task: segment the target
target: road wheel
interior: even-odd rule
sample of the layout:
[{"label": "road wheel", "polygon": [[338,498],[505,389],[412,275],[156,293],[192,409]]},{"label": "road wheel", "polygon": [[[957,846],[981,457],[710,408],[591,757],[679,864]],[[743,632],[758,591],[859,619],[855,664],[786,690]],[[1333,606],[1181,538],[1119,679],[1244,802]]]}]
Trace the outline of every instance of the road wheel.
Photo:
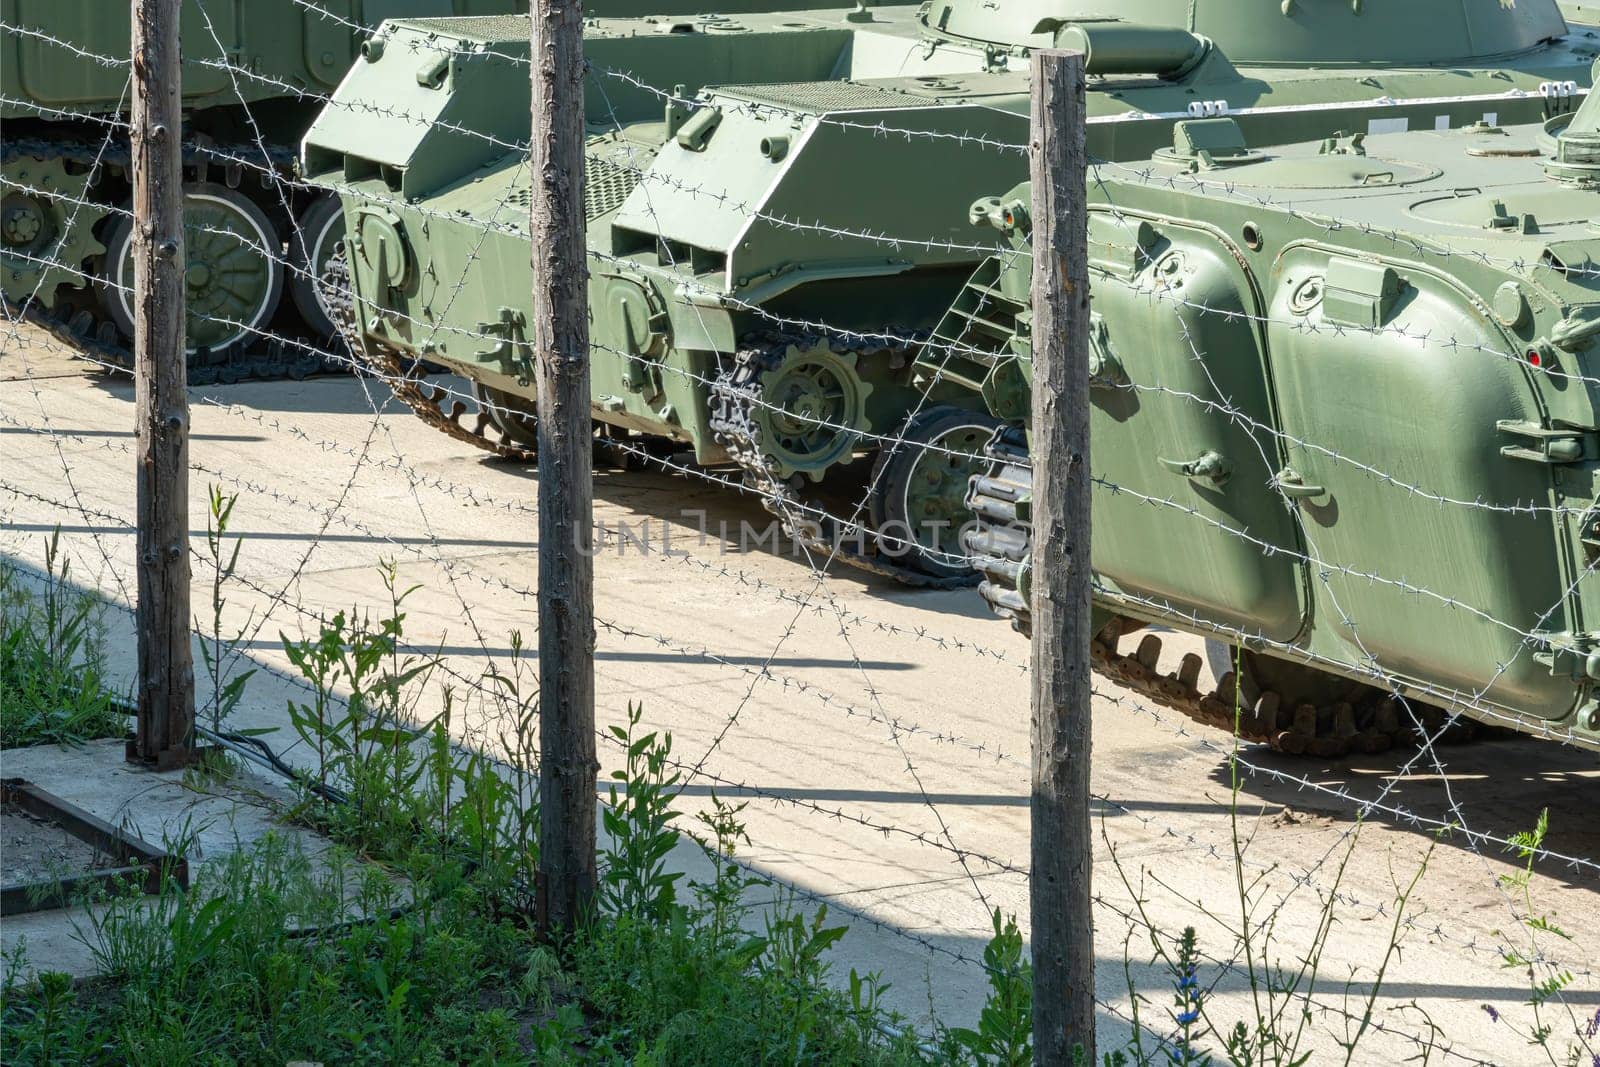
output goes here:
[{"label": "road wheel", "polygon": [[[284,284],[282,245],[276,229],[263,210],[236,190],[210,182],[185,186],[184,199],[185,281],[187,351],[192,354],[204,349],[217,356],[250,346],[263,336],[279,302]],[[125,216],[109,232],[99,285],[104,306],[121,331],[131,339],[134,330],[132,237],[133,219]]]},{"label": "road wheel", "polygon": [[965,502],[971,477],[987,469],[985,449],[1000,422],[986,413],[945,405],[925,410],[912,418],[901,436],[901,443],[885,442],[874,465],[871,502],[874,527],[878,532],[880,552],[931,576],[946,578],[973,572],[962,546],[961,531],[974,517]]},{"label": "road wheel", "polygon": [[327,302],[320,283],[328,264],[344,234],[344,219],[341,202],[332,196],[317,199],[301,212],[289,237],[290,272],[288,282],[291,297],[303,320],[317,337],[325,340],[333,337],[337,331],[331,308]]}]

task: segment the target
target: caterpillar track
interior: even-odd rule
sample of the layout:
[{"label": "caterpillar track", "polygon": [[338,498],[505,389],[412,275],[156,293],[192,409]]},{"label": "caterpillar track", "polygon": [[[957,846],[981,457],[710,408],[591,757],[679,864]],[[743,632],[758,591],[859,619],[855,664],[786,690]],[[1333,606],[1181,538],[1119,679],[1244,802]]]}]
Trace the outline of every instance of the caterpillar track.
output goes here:
[{"label": "caterpillar track", "polygon": [[1330,759],[1354,753],[1376,753],[1390,748],[1412,728],[1398,699],[1375,690],[1359,702],[1341,702],[1320,706],[1307,703],[1288,706],[1275,691],[1253,691],[1248,678],[1229,671],[1210,692],[1197,688],[1203,662],[1194,652],[1184,655],[1177,672],[1163,675],[1156,670],[1163,644],[1157,635],[1145,633],[1132,653],[1119,652],[1118,645],[1124,634],[1145,624],[1119,617],[1097,634],[1091,645],[1091,664],[1100,674],[1202,724],[1236,734],[1242,740],[1270,745],[1275,751]]},{"label": "caterpillar track", "polygon": [[[57,261],[25,297],[14,293],[3,296],[6,317],[28,321],[106,370],[131,373],[133,362],[128,340],[106,306],[101,288],[106,247],[95,237],[117,213],[112,204],[90,199],[111,187],[125,185],[131,162],[126,142],[61,137],[9,137],[0,147],[0,168],[30,167],[81,176],[71,184],[82,189],[51,189],[49,184],[7,178],[5,191],[68,203],[70,226],[41,257]],[[347,370],[347,362],[322,351],[324,340],[303,329],[257,331],[248,341],[191,352],[187,361],[189,385],[227,384],[240,381],[294,379]],[[253,144],[224,144],[201,137],[184,147],[185,181],[198,184],[216,180],[229,189],[239,189],[247,169],[236,160],[258,158],[261,149]],[[270,163],[287,175],[293,158],[286,150],[274,153]],[[18,264],[28,266],[25,249]]]},{"label": "caterpillar track", "polygon": [[[534,462],[537,457],[536,450],[514,443],[503,430],[504,419],[496,419],[481,401],[471,406],[446,387],[426,381],[427,367],[424,363],[366,338],[358,328],[349,271],[348,255],[342,244],[330,258],[322,275],[323,295],[333,321],[361,368],[385,381],[395,395],[425,423],[455,439],[515,462]],[[517,411],[515,417],[532,417]]]},{"label": "caterpillar track", "polygon": [[[1118,616],[1094,637],[1090,651],[1092,667],[1107,678],[1193,720],[1288,754],[1325,758],[1380,752],[1424,734],[1437,740],[1464,741],[1492,729],[1460,716],[1451,724],[1445,711],[1414,701],[1405,702],[1374,687],[1362,686],[1347,699],[1319,704],[1287,701],[1277,692],[1254,683],[1248,672],[1226,671],[1211,691],[1198,687],[1204,663],[1198,654],[1185,654],[1176,672],[1162,674],[1157,667],[1162,651],[1161,637],[1147,632],[1130,653],[1119,649],[1124,638],[1145,627],[1143,622]],[[1024,505],[1033,488],[1025,433],[1014,425],[998,431],[988,447],[989,473],[973,478],[968,499],[979,525],[967,534],[964,547],[982,562],[979,591],[996,614],[1009,619],[1020,632],[1031,634],[1029,575],[1033,537]]]},{"label": "caterpillar track", "polygon": [[[939,578],[898,564],[886,555],[854,548],[839,534],[837,521],[821,506],[800,496],[791,480],[782,479],[762,447],[760,425],[755,413],[760,404],[761,377],[791,344],[816,338],[773,337],[741,349],[712,386],[711,428],[743,472],[747,484],[758,492],[767,511],[779,519],[786,534],[822,560],[832,560],[918,588],[952,588],[972,585],[973,577]],[[426,381],[427,364],[373,341],[358,331],[346,251],[341,247],[330,259],[322,277],[325,298],[335,322],[360,363],[367,371],[386,380],[396,396],[426,423],[453,438],[499,456],[519,462],[536,462],[536,450],[519,443],[505,433],[505,415],[531,421],[532,411],[512,410],[496,419],[495,403],[480,394],[471,405],[445,387]],[[880,350],[863,351],[857,355],[881,356]]]},{"label": "caterpillar track", "polygon": [[[297,347],[286,339],[274,337],[247,351],[235,351],[212,357],[191,357],[188,364],[188,385],[203,386],[253,380],[300,380],[314,375],[348,372],[348,363]],[[115,326],[92,303],[67,305],[65,313],[29,302],[20,307],[7,299],[3,300],[5,316],[34,324],[58,341],[108,371],[131,374],[133,369],[132,351],[121,342]]]},{"label": "caterpillar track", "polygon": [[[963,588],[974,584],[975,575],[935,576],[902,564],[874,546],[865,551],[850,544],[850,540],[864,541],[846,527],[864,523],[866,510],[845,522],[799,492],[804,476],[784,478],[763,444],[761,422],[755,415],[762,404],[763,376],[776,368],[786,352],[795,346],[807,348],[826,341],[817,335],[772,334],[750,338],[719,375],[712,388],[712,410],[709,425],[718,441],[743,471],[745,482],[758,493],[766,510],[780,521],[785,534],[813,554],[818,564],[836,560],[856,569],[886,577],[908,587],[934,589]],[[852,350],[859,358],[882,358],[888,354],[888,346]],[[839,342],[831,341],[835,351],[845,350]]]}]

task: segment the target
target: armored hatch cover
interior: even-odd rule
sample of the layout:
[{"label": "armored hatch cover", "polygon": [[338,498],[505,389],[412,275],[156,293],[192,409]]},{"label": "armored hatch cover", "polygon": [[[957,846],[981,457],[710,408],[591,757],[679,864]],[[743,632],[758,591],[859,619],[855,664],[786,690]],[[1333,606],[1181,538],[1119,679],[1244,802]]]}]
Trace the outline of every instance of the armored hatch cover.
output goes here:
[{"label": "armored hatch cover", "polygon": [[1188,176],[1201,185],[1216,177],[1230,188],[1306,191],[1389,188],[1414,185],[1434,179],[1442,172],[1436,167],[1367,155],[1362,145],[1364,137],[1326,140],[1317,155],[1301,156],[1290,150],[1281,155],[1250,149],[1237,123],[1227,118],[1183,121],[1174,127],[1174,145],[1158,150],[1148,174],[1180,185]]},{"label": "armored hatch cover", "polygon": [[[1096,183],[1113,204],[1122,195],[1130,207],[1167,192],[1220,198],[1327,224],[1331,231],[1364,231],[1395,241],[1485,257],[1522,274],[1545,267],[1564,274],[1600,259],[1600,188],[1557,183],[1546,175],[1550,141],[1542,126],[1480,127],[1447,131],[1418,131],[1299,144],[1262,152],[1245,149],[1230,119],[1181,124],[1173,147],[1146,164],[1110,164],[1113,174],[1130,180],[1137,193],[1127,193],[1131,182]],[[1600,279],[1578,270],[1567,279],[1583,290],[1600,290]]]}]

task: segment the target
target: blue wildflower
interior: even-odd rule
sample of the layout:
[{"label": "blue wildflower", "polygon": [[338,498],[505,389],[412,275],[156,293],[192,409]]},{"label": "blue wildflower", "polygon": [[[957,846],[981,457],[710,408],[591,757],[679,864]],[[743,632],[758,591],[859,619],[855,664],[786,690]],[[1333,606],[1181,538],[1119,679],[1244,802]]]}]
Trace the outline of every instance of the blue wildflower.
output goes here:
[{"label": "blue wildflower", "polygon": [[1199,1019],[1200,1013],[1198,1008],[1180,1013],[1175,1017],[1179,1025],[1184,1026],[1192,1025]]}]

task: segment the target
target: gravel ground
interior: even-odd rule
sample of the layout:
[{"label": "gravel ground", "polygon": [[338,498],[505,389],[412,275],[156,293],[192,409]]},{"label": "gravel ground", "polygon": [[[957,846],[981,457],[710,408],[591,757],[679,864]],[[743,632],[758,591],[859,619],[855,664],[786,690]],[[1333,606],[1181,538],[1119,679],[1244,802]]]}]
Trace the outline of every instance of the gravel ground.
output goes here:
[{"label": "gravel ground", "polygon": [[0,882],[7,886],[55,881],[117,865],[112,857],[102,856],[93,846],[79,840],[57,825],[23,811],[7,809],[0,811]]}]

